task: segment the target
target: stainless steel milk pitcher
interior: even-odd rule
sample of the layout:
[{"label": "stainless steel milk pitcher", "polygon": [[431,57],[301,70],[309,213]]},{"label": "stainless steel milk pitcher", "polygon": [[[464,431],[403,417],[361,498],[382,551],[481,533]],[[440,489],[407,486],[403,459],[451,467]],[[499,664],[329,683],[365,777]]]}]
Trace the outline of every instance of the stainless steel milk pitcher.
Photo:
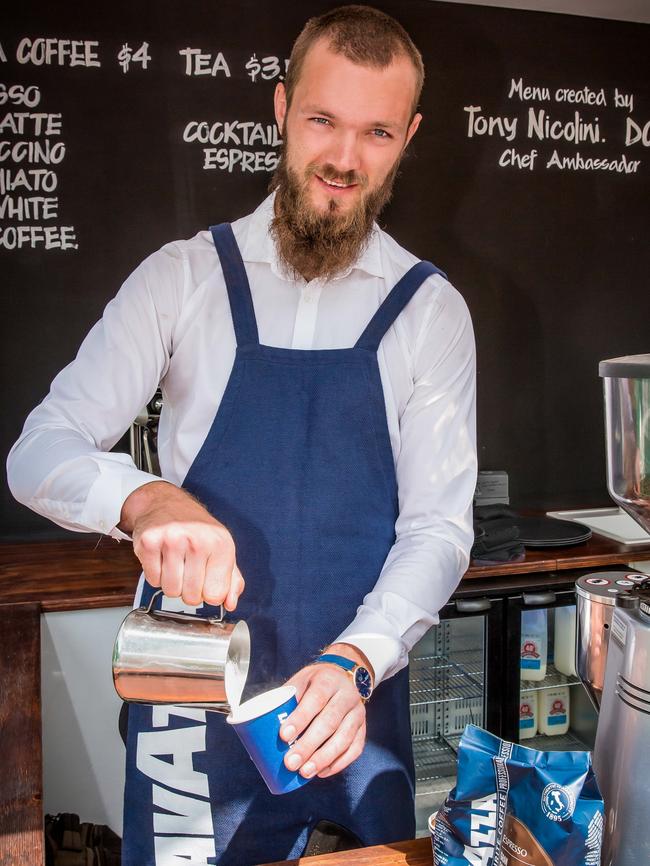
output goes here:
[{"label": "stainless steel milk pitcher", "polygon": [[157,591],[148,606],[134,609],[126,616],[117,634],[113,655],[113,677],[116,690],[120,697],[127,702],[177,705],[203,708],[229,714],[232,705],[239,705],[250,662],[250,635],[246,622],[224,622],[222,608],[219,616],[206,618],[188,614],[153,609],[154,601],[161,591]]}]

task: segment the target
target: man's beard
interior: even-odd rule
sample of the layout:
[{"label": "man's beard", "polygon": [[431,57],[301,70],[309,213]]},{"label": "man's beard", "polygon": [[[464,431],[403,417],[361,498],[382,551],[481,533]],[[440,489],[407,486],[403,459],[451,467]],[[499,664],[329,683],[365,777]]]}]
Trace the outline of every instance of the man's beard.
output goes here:
[{"label": "man's beard", "polygon": [[[270,227],[280,260],[293,277],[301,276],[308,280],[317,279],[328,280],[347,271],[359,257],[368,243],[374,220],[390,199],[400,163],[399,158],[381,185],[373,191],[366,192],[368,181],[365,175],[352,171],[340,173],[332,164],[308,164],[303,177],[288,166],[286,154],[287,144],[286,137],[280,160],[269,187],[276,190],[275,214]],[[333,192],[327,211],[321,212],[313,207],[309,197],[308,186],[314,173],[325,180],[359,184],[361,191],[358,201],[347,212],[340,209]]]}]

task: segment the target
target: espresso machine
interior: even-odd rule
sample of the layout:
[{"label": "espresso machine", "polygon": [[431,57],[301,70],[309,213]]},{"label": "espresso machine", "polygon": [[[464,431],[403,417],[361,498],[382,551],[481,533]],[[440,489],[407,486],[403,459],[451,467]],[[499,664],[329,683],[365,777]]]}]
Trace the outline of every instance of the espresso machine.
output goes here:
[{"label": "espresso machine", "polygon": [[[605,822],[601,866],[637,866],[650,863],[650,577],[636,572],[617,571],[585,575],[577,583],[578,619],[576,657],[577,669],[599,714],[593,764],[605,805]],[[604,386],[608,490],[614,500],[650,534],[650,354],[603,360],[598,367]]]}]

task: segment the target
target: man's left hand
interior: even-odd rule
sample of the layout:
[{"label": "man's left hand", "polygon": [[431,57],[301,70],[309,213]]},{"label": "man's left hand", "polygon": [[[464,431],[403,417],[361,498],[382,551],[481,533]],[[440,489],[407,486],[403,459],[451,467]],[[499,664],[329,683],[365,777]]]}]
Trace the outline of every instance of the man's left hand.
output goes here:
[{"label": "man's left hand", "polygon": [[[280,735],[287,743],[301,737],[285,755],[285,764],[291,771],[299,770],[301,775],[307,778],[317,775],[322,778],[338,773],[358,758],[364,747],[366,732],[366,710],[351,676],[338,666],[328,663],[319,663],[307,666],[294,675],[286,684],[296,686],[298,706],[282,724]],[[336,644],[328,647],[327,652],[344,656],[369,668],[368,662],[362,654],[350,645]]]}]

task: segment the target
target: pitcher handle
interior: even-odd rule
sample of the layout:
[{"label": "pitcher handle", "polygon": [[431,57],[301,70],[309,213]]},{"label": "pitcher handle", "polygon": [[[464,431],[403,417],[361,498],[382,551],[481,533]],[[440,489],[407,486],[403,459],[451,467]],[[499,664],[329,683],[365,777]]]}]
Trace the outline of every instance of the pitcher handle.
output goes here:
[{"label": "pitcher handle", "polygon": [[219,612],[218,616],[208,617],[197,617],[196,615],[178,612],[168,611],[160,611],[153,609],[153,605],[157,596],[162,595],[163,591],[160,589],[154,592],[145,610],[146,614],[157,615],[162,615],[168,618],[184,620],[189,620],[204,619],[210,622],[219,623],[223,621],[224,617],[224,609],[222,604],[218,606]]}]

